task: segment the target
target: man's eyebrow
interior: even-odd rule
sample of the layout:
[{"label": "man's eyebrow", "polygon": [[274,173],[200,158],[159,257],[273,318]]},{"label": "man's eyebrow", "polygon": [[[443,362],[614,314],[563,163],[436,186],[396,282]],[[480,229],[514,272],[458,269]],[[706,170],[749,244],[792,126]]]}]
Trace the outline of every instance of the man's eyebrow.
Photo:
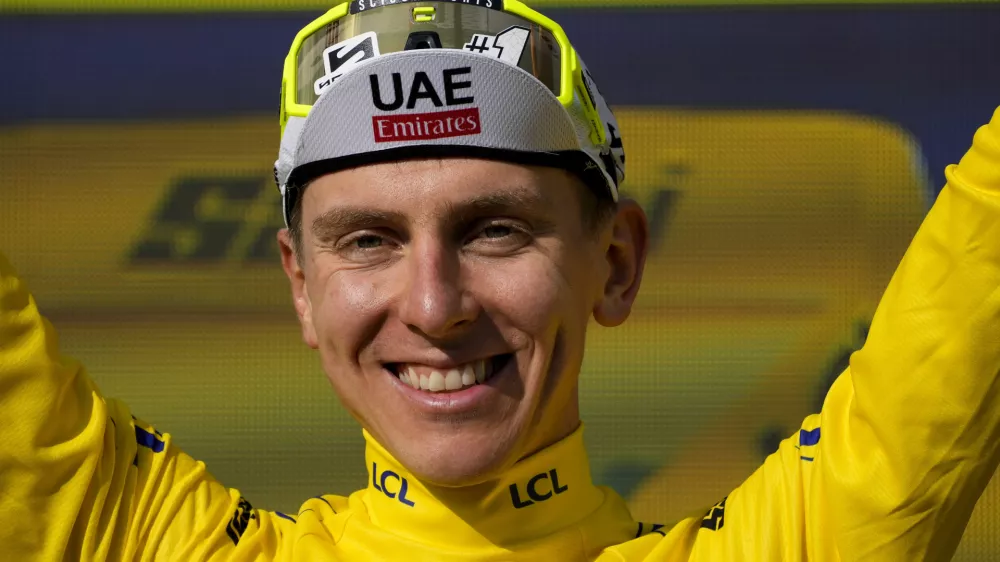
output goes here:
[{"label": "man's eyebrow", "polygon": [[391,223],[399,223],[407,221],[400,213],[360,208],[347,207],[331,209],[313,220],[311,227],[312,233],[318,241],[327,242],[345,232]]},{"label": "man's eyebrow", "polygon": [[548,202],[546,198],[538,194],[532,193],[522,189],[506,189],[474,197],[464,201],[459,201],[452,205],[453,210],[459,213],[468,212],[473,212],[513,210],[540,212],[544,211]]}]

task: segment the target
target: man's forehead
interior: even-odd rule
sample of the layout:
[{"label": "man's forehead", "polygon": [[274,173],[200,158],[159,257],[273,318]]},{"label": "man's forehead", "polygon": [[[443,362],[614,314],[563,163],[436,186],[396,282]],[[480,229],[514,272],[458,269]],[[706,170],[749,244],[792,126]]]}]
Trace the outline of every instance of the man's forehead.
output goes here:
[{"label": "man's forehead", "polygon": [[319,219],[325,215],[336,215],[348,211],[363,211],[408,215],[424,213],[449,214],[505,208],[531,210],[551,209],[569,202],[562,202],[574,187],[562,170],[475,160],[430,160],[417,162],[396,162],[344,171],[317,179],[305,192],[303,204],[313,207],[304,213]]}]

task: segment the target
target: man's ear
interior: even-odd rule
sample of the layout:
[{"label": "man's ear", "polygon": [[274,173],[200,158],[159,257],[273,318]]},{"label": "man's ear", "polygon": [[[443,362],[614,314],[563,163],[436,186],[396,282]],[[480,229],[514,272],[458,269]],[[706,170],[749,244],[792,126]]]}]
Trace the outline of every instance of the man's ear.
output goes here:
[{"label": "man's ear", "polygon": [[293,302],[301,326],[303,340],[310,348],[318,349],[318,340],[312,319],[312,308],[308,293],[305,277],[296,249],[288,229],[283,229],[278,232],[277,238],[281,254],[283,268],[290,282]]},{"label": "man's ear", "polygon": [[615,327],[621,325],[629,316],[640,287],[648,250],[649,236],[648,220],[645,213],[639,204],[633,200],[624,198],[619,201],[613,221],[610,239],[605,255],[608,275],[605,284],[603,293],[595,305],[593,313],[596,321],[604,327]]}]

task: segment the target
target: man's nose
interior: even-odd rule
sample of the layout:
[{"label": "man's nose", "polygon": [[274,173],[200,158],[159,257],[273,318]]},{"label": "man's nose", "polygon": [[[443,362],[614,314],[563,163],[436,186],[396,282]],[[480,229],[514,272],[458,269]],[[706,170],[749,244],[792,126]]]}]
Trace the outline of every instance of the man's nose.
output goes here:
[{"label": "man's nose", "polygon": [[473,295],[467,289],[458,252],[441,243],[428,241],[413,245],[414,250],[407,258],[405,292],[400,302],[399,318],[402,322],[431,339],[447,339],[471,326],[480,312],[480,307]]}]

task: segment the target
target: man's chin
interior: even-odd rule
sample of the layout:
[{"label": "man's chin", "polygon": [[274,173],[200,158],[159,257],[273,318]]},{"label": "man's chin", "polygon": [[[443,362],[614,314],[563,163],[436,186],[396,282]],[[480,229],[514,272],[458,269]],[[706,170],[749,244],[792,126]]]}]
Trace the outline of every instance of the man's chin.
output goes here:
[{"label": "man's chin", "polygon": [[400,447],[394,447],[397,460],[418,479],[428,484],[443,487],[463,487],[476,485],[495,478],[509,468],[517,461],[516,440],[513,435],[504,433],[499,435],[470,436],[466,435],[444,435],[416,441],[411,441]]}]

